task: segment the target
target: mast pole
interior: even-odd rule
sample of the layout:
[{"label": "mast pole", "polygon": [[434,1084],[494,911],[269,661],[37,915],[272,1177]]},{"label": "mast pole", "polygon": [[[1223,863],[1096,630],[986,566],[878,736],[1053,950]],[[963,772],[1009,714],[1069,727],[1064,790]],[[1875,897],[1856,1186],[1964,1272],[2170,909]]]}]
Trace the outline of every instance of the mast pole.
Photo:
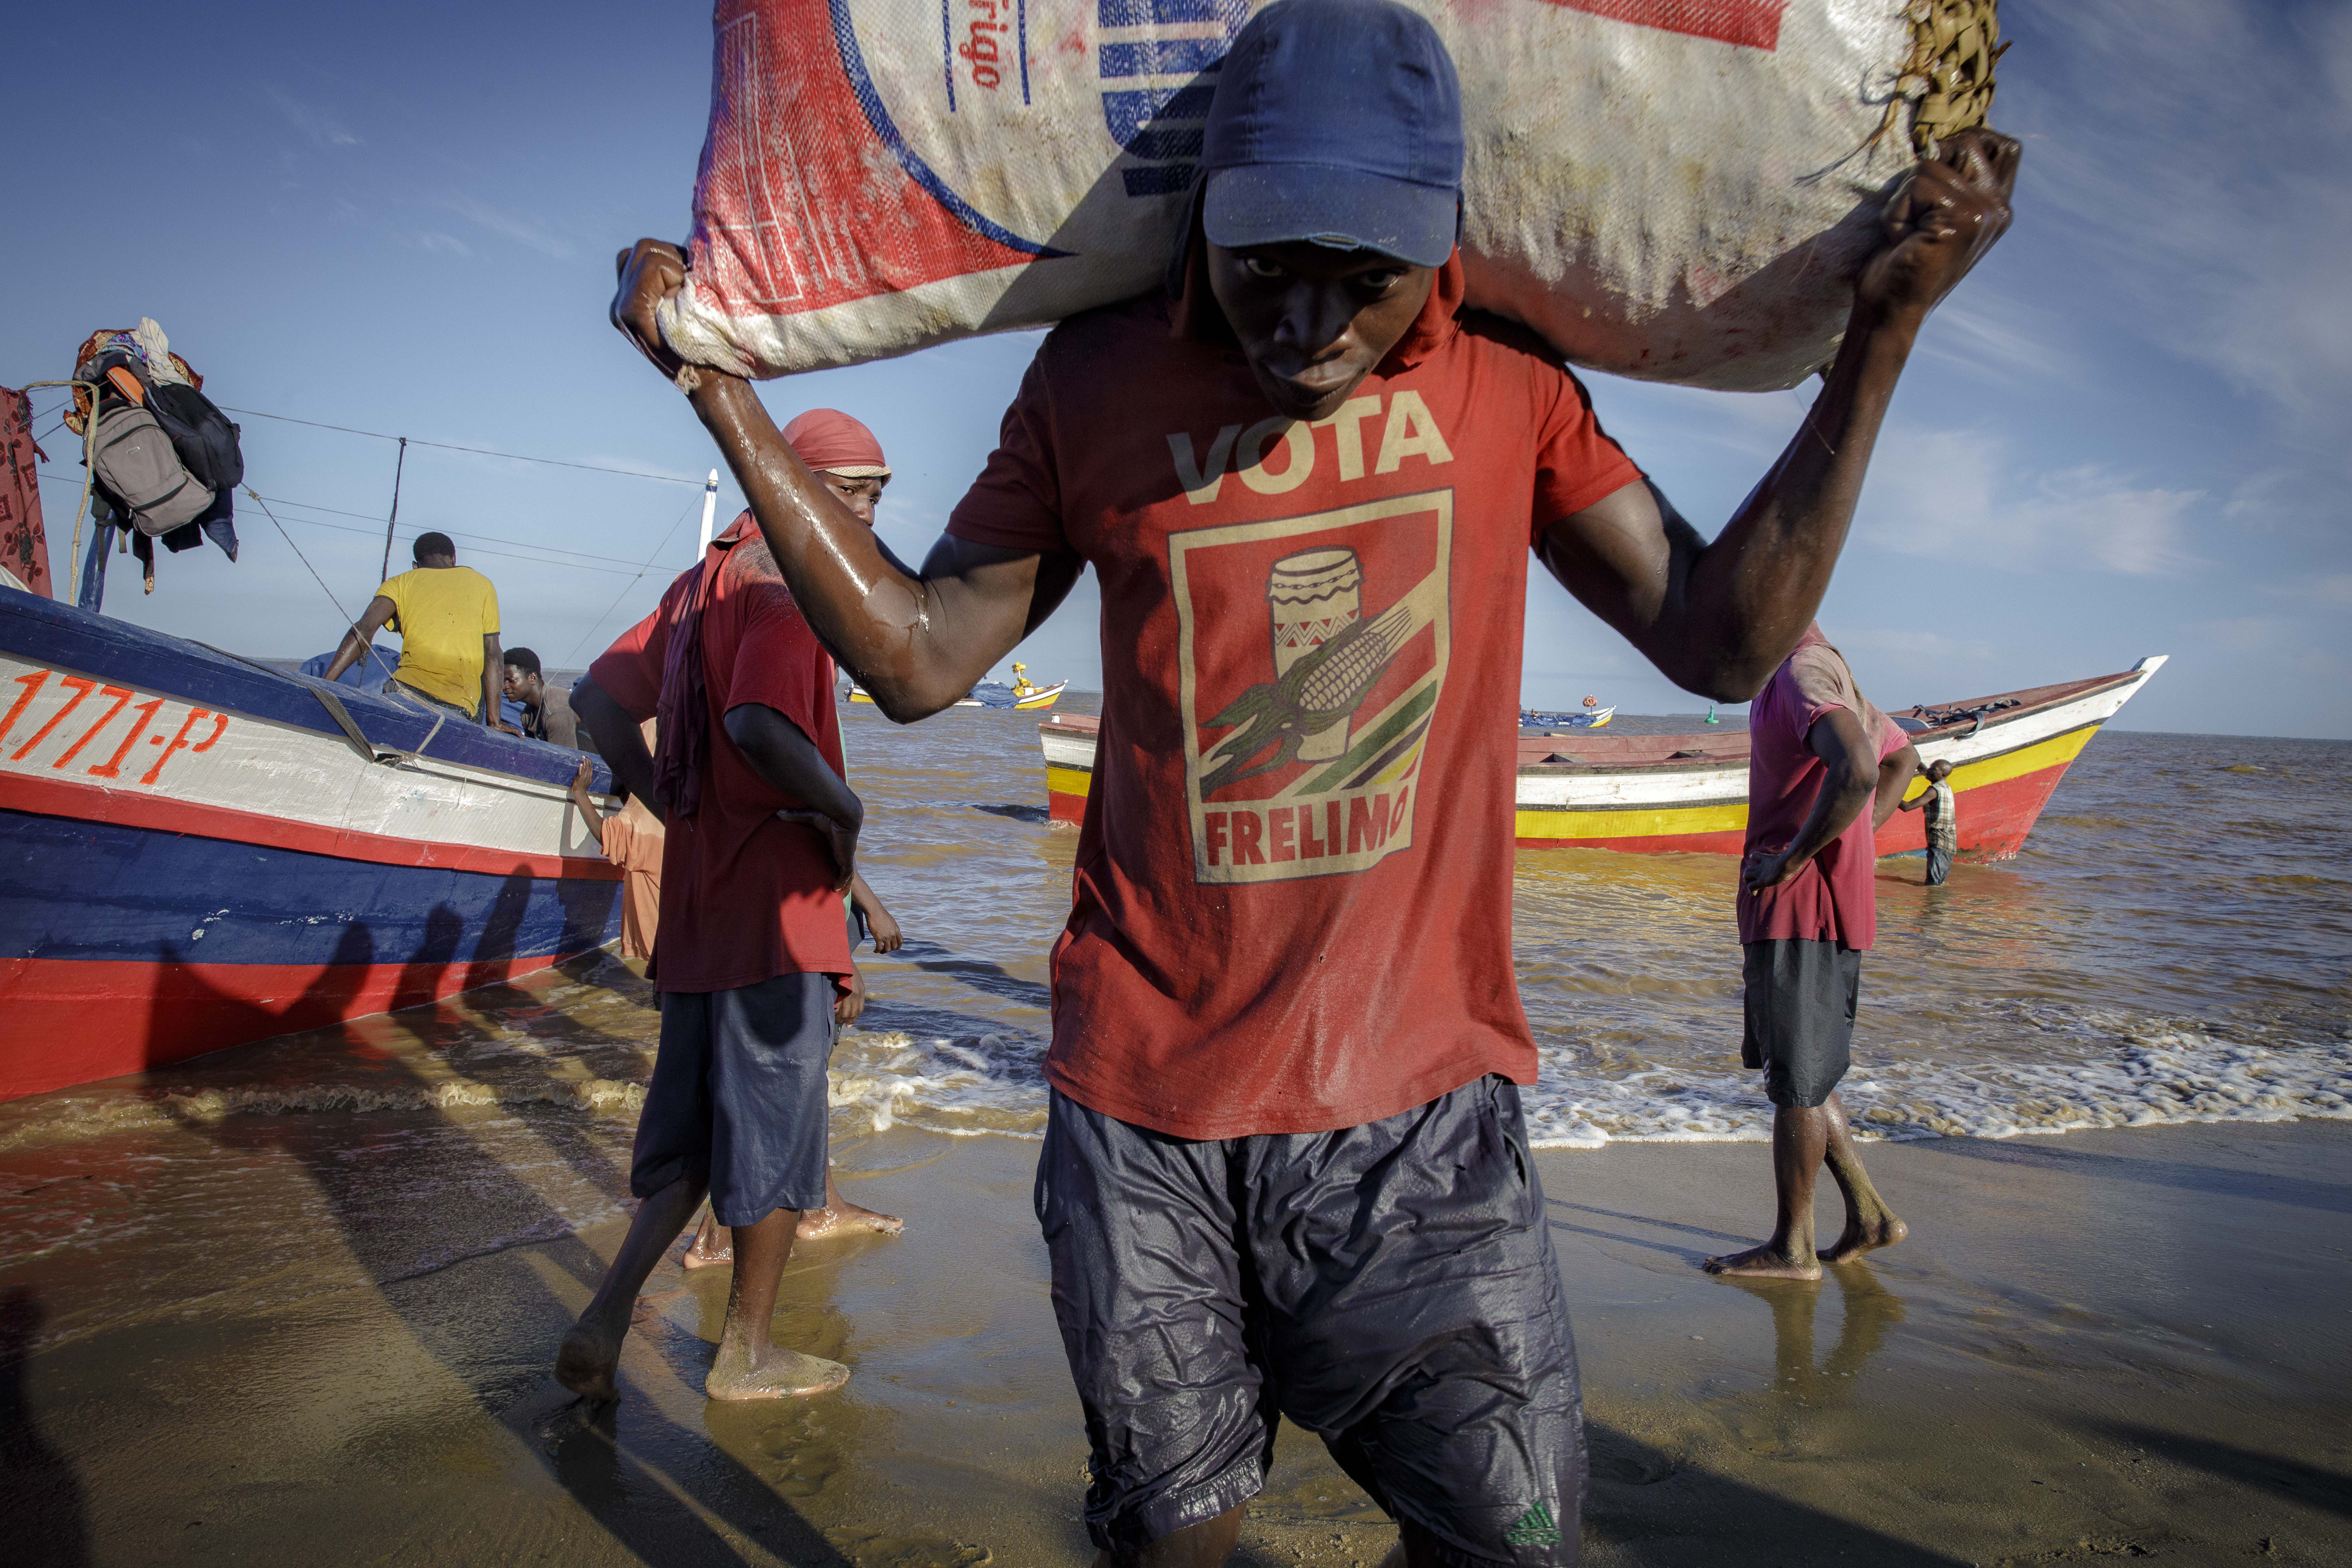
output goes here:
[{"label": "mast pole", "polygon": [[703,501],[700,530],[700,541],[698,552],[698,561],[706,554],[712,539],[719,473],[714,468],[709,472]]},{"label": "mast pole", "polygon": [[380,583],[389,579],[389,563],[394,539],[407,438],[404,436],[398,437],[399,447],[395,470],[395,481],[390,514],[387,521],[387,530],[383,565],[379,577]]}]

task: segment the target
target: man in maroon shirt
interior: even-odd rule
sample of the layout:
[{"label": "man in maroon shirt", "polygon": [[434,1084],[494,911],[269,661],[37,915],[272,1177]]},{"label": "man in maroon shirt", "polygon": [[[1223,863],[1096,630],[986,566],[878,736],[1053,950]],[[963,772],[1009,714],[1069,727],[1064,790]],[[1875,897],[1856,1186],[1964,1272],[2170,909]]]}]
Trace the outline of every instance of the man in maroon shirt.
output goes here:
[{"label": "man in maroon shirt", "polygon": [[1573,1351],[1516,1089],[1538,1067],[1509,961],[1515,721],[1528,551],[1681,684],[1722,700],[1748,698],[1786,654],[1825,589],[1895,381],[1923,319],[2006,226],[2016,143],[1985,132],[1957,137],[1891,204],[1836,362],[1804,429],[1717,541],[1706,544],[1601,431],[1580,384],[1530,334],[1462,306],[1459,96],[1451,62],[1428,24],[1389,0],[1278,0],[1249,20],[1217,73],[1199,182],[1170,292],[1071,318],[1048,336],[1005,419],[1000,446],[919,574],[899,570],[781,439],[747,383],[681,363],[659,337],[661,303],[686,282],[681,254],[650,240],[623,257],[614,321],[684,391],[727,457],[815,631],[892,718],[911,721],[947,707],[1056,606],[1089,563],[1101,580],[1106,707],[1068,926],[1055,948],[1049,1119],[1037,1189],[1060,1321],[1092,1447],[1087,1522],[1108,1564],[1216,1564],[1231,1553],[1283,1414],[1312,1430],[1401,1526],[1397,1561],[1413,1565],[1572,1563],[1585,1470]]},{"label": "man in maroon shirt", "polygon": [[[1759,1247],[1706,1260],[1709,1272],[1750,1277],[1818,1279],[1822,1261],[1839,1262],[1903,1240],[1908,1229],[1885,1205],[1859,1160],[1835,1087],[1848,1070],[1862,954],[1874,943],[1874,835],[1896,807],[1917,766],[1917,754],[1902,730],[1861,695],[1843,656],[1811,626],[1750,707],[1749,813],[1737,916],[1745,952],[1745,1064],[1764,1070],[1767,1096],[1774,1106],[1773,1160],[1779,1210],[1773,1237]],[[1817,1172],[1825,1161],[1846,1203],[1846,1225],[1836,1243],[1815,1255],[1812,1208]]]},{"label": "man in maroon shirt", "polygon": [[[770,1342],[777,1285],[802,1214],[827,1205],[827,1062],[851,966],[843,907],[864,810],[845,782],[835,699],[835,666],[811,632],[748,512],[710,544],[700,565],[677,579],[656,610],[595,662],[572,698],[623,790],[655,810],[666,825],[657,944],[647,972],[661,994],[661,1044],[635,1138],[630,1186],[641,1204],[606,1279],[559,1350],[557,1378],[588,1398],[613,1399],[620,1348],[642,1283],[708,1194],[718,1222],[731,1228],[735,1267],[720,1346],[705,1386],[711,1398],[742,1400],[824,1393],[846,1381],[845,1366]],[[639,725],[658,714],[659,757],[648,753]]]}]

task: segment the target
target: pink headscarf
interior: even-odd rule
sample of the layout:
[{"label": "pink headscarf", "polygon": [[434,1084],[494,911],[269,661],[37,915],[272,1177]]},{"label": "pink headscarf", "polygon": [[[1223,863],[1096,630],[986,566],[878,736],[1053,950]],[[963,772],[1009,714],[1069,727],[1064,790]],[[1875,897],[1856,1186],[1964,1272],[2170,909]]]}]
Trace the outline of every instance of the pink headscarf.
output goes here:
[{"label": "pink headscarf", "polygon": [[891,472],[879,442],[864,424],[842,411],[821,407],[800,414],[783,427],[782,435],[809,468],[851,478],[888,477]]}]

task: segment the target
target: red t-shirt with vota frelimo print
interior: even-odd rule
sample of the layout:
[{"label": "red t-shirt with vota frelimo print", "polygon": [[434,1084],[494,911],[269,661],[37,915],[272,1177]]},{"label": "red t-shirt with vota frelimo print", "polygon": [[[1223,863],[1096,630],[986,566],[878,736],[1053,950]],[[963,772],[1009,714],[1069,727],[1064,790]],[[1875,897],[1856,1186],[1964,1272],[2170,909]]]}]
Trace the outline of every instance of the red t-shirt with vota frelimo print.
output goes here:
[{"label": "red t-shirt with vota frelimo print", "polygon": [[1532,1083],[1538,1058],[1516,990],[1510,942],[1517,706],[1527,567],[1534,536],[1641,476],[1594,420],[1581,386],[1530,333],[1462,309],[1459,259],[1448,264],[1411,333],[1334,417],[1309,426],[1274,416],[1211,305],[1198,334],[1171,326],[1204,296],[1198,279],[1181,308],[1156,296],[1072,318],[1047,336],[1006,416],[999,448],[949,523],[952,535],[990,545],[1083,555],[1100,579],[1106,695],[1069,922],[1054,952],[1052,1084],[1088,1108],[1184,1138],[1205,1139],[1349,1127],[1411,1109],[1491,1071]]}]

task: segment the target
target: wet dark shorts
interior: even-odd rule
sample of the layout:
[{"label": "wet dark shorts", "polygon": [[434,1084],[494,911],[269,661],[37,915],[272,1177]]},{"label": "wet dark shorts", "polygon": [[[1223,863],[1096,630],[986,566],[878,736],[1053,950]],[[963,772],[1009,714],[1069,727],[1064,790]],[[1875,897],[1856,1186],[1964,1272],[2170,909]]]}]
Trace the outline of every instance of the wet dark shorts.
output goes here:
[{"label": "wet dark shorts", "polygon": [[712,993],[662,993],[659,1051],[635,1139],[630,1188],[638,1198],[649,1197],[686,1174],[708,1179],[713,1213],[722,1226],[751,1226],[778,1208],[803,1210],[824,1207],[827,1154],[827,1063],[835,1039],[835,985],[825,973],[785,973],[755,985]]},{"label": "wet dark shorts", "polygon": [[1764,1069],[1767,1098],[1777,1107],[1813,1107],[1822,1104],[1849,1070],[1851,1038],[1856,1013],[1862,953],[1832,942],[1805,939],[1776,939],[1745,943],[1745,1033],[1742,1059],[1748,1068]]},{"label": "wet dark shorts", "polygon": [[1389,1513],[1427,1533],[1444,1564],[1573,1564],[1586,1466],[1577,1371],[1561,1286],[1515,1087],[1488,1077],[1403,1114],[1339,1131],[1192,1142],[1123,1122],[1054,1093],[1035,1197],[1051,1258],[1054,1305],[1086,1416],[1092,1459],[1085,1517],[1097,1546],[1129,1549],[1221,1514],[1261,1490],[1281,1415],[1321,1436],[1337,1462]]}]

